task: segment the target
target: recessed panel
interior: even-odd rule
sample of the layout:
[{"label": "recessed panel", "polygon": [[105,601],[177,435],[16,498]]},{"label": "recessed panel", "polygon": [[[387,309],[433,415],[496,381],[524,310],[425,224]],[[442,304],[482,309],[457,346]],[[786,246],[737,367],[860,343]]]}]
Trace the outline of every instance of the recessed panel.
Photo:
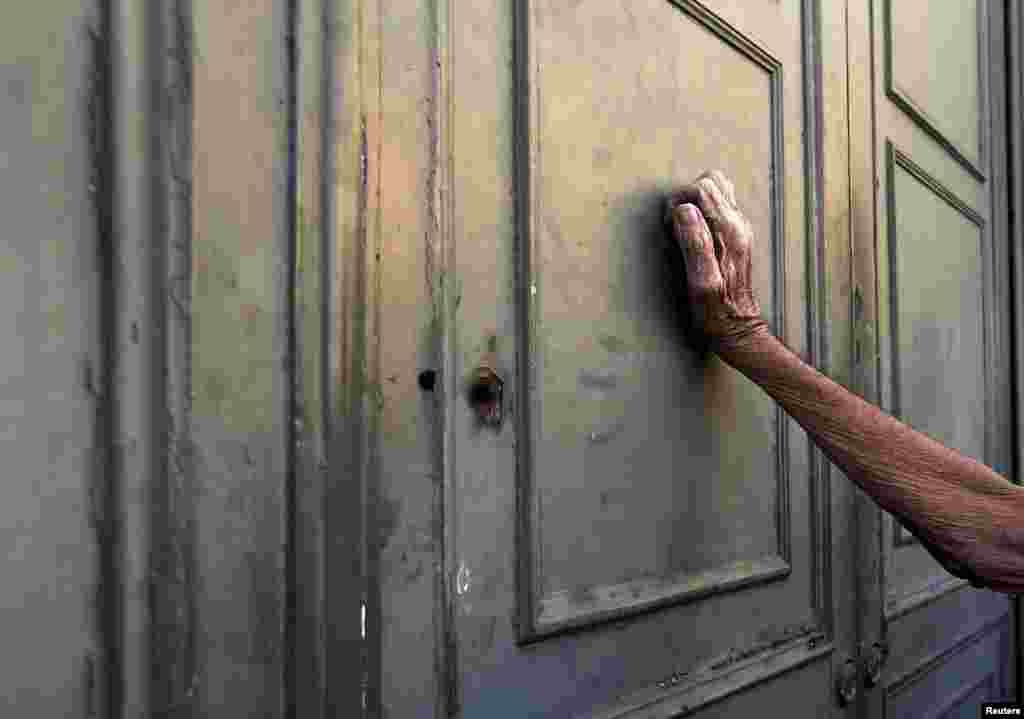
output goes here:
[{"label": "recessed panel", "polygon": [[784,478],[779,410],[761,390],[714,357],[699,358],[686,346],[680,327],[683,276],[672,265],[661,221],[665,191],[709,168],[721,168],[734,180],[741,207],[755,226],[755,288],[766,318],[775,325],[779,277],[777,192],[780,168],[777,63],[725,26],[708,22],[681,5],[658,0],[588,6],[562,2],[538,3],[534,25],[536,116],[531,118],[532,174],[530,299],[533,439],[531,548],[536,622],[542,626],[724,589],[786,572]]},{"label": "recessed panel", "polygon": [[980,20],[983,9],[982,0],[958,0],[954,2],[906,2],[887,0],[888,93],[894,101],[975,175],[983,175],[982,118],[982,96],[984,87],[979,69],[982,41]]},{"label": "recessed panel", "polygon": [[894,173],[895,236],[891,238],[895,271],[895,320],[898,362],[897,393],[898,412],[905,421],[946,445],[984,462],[984,339],[982,248],[982,229],[976,220],[948,202],[897,162]]},{"label": "recessed panel", "polygon": [[1005,630],[997,628],[966,640],[890,682],[885,689],[885,701],[886,716],[899,717],[922,716],[921,707],[931,708],[924,716],[972,719],[978,716],[982,702],[1006,701],[1007,691],[1004,680],[1006,672],[999,658],[1006,655],[1006,641]]},{"label": "recessed panel", "polygon": [[[894,358],[893,409],[900,418],[918,430],[976,460],[985,462],[985,366],[983,224],[981,218],[898,150],[890,148],[890,244],[891,302]],[[936,563],[919,548],[920,556],[903,556],[902,546],[916,543],[910,533],[893,520],[896,554],[889,582],[890,602],[898,602],[911,595],[920,595],[923,600],[954,585]]]}]

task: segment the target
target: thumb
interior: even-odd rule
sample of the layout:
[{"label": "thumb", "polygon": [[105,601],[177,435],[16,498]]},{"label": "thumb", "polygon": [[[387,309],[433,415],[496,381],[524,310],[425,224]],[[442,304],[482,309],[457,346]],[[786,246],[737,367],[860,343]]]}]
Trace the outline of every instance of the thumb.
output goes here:
[{"label": "thumb", "polygon": [[711,231],[703,215],[694,204],[684,203],[672,208],[671,215],[674,234],[683,254],[690,292],[699,295],[721,288],[724,281],[714,252]]}]

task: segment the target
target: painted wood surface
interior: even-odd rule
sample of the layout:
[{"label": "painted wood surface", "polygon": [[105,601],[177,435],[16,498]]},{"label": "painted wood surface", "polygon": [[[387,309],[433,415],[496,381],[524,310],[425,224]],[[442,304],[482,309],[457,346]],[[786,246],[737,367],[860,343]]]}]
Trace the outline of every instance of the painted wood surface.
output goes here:
[{"label": "painted wood surface", "polygon": [[[856,330],[856,390],[916,428],[989,465],[1012,481],[1019,481],[1012,466],[1011,385],[1008,202],[1005,114],[1006,90],[1004,5],[979,0],[948,7],[892,2],[850,4],[851,189],[854,209],[853,241]],[[955,715],[976,710],[976,702],[1015,696],[1017,657],[1010,644],[1015,622],[1008,597],[972,588],[945,572],[897,522],[862,497],[858,515],[860,543],[862,653],[885,647],[887,656],[878,677],[864,695],[866,716]],[[963,14],[954,32],[946,11]],[[964,57],[955,73],[943,63]]]},{"label": "painted wood surface", "polygon": [[0,633],[4,638],[0,661],[0,713],[10,716],[81,716],[86,708],[105,709],[113,599],[100,583],[111,571],[110,530],[115,519],[102,510],[113,486],[106,482],[111,460],[110,398],[113,391],[109,349],[100,340],[110,318],[103,314],[112,297],[102,283],[111,265],[110,207],[103,199],[111,168],[102,152],[106,139],[106,59],[101,34],[106,19],[90,4],[55,2],[28,8],[17,23],[7,22],[0,31],[0,94],[4,118],[0,126],[0,214],[4,218],[0,244],[0,379],[0,452],[3,462],[0,502],[0,543],[5,548],[0,587]]},{"label": "painted wood surface", "polygon": [[[3,29],[0,272],[4,322],[0,531],[9,549],[0,590],[4,644],[0,697],[5,716],[463,716],[718,717],[772,706],[796,716],[882,716],[959,707],[1013,690],[1015,629],[1004,598],[945,582],[755,389],[685,347],[670,256],[657,249],[663,191],[713,165],[731,174],[759,238],[757,289],[774,329],[812,364],[1007,472],[1012,468],[1009,333],[1009,219],[1003,119],[1002,14],[992,1],[973,3],[976,35],[946,38],[971,65],[969,104],[953,102],[947,84],[922,75],[904,4],[659,0],[625,3],[273,0],[244,3],[105,1],[84,8],[42,3]],[[878,685],[862,684],[852,705],[836,702],[836,681],[847,662],[861,662],[875,641],[892,650]],[[467,380],[485,363],[504,380],[499,427],[478,423]],[[927,314],[928,273],[960,271],[940,294],[952,323]],[[940,384],[950,381],[973,409],[943,424]],[[929,238],[948,227],[959,242],[929,253]],[[944,10],[926,18],[930,29],[947,27]]]}]

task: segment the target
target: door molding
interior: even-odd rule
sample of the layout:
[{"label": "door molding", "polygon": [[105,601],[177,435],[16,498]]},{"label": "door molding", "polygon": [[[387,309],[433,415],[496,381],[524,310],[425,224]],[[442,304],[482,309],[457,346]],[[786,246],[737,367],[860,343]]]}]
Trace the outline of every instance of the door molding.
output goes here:
[{"label": "door molding", "polygon": [[[583,592],[560,591],[543,597],[538,590],[539,553],[535,529],[539,528],[540,507],[534,485],[532,434],[539,401],[533,397],[538,351],[536,312],[537,294],[535,258],[541,255],[536,245],[541,214],[533,204],[539,193],[537,172],[541,150],[538,127],[542,103],[538,79],[532,71],[537,53],[532,32],[533,2],[515,3],[515,51],[517,111],[515,158],[518,239],[516,309],[518,314],[517,367],[527,368],[516,376],[519,410],[517,414],[518,521],[518,642],[524,644],[569,631],[788,577],[791,571],[790,464],[789,433],[795,429],[780,406],[775,407],[775,459],[777,548],[755,559],[720,565],[701,572],[589,588]],[[768,74],[771,175],[771,247],[774,260],[772,309],[776,331],[781,337],[785,327],[785,300],[784,183],[783,70],[781,62],[764,48],[695,0],[666,0],[683,13]],[[802,61],[814,71],[804,74],[804,124],[817,110],[818,61],[816,40],[819,34],[815,1],[802,0],[805,33]],[[818,213],[816,193],[806,198],[806,240],[813,253],[817,249]],[[807,166],[816,168],[818,135],[806,132],[813,140],[804,143]],[[813,190],[819,173],[810,173],[803,191]],[[824,329],[815,323],[809,334],[813,339]],[[812,291],[812,305],[822,299]],[[812,476],[811,487],[818,487],[817,478]],[[819,269],[817,258],[808,266]]]}]

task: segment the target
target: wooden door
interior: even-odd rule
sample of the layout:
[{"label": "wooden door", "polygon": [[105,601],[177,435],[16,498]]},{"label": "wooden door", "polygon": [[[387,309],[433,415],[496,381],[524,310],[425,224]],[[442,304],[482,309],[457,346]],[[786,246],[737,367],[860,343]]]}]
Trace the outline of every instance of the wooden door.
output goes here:
[{"label": "wooden door", "polygon": [[111,438],[107,400],[113,378],[104,332],[109,330],[108,243],[101,192],[109,176],[108,158],[98,151],[105,143],[103,103],[96,80],[102,73],[104,44],[93,36],[105,23],[94,4],[58,2],[36,7],[0,29],[0,149],[0,213],[5,219],[0,244],[0,333],[0,452],[4,463],[0,487],[0,543],[4,548],[0,586],[0,714],[7,716],[84,716],[88,710],[104,714],[110,705],[111,674],[104,669],[114,648],[107,631],[115,619],[117,589],[106,584],[117,557],[111,551],[109,514],[95,511],[113,487],[105,481],[112,457],[106,450]]},{"label": "wooden door", "polygon": [[[855,310],[858,330],[855,354],[861,391],[913,426],[1010,477],[1012,456],[1009,269],[1005,117],[1003,4],[989,0],[951,3],[865,2],[850,3],[851,164],[853,189]],[[947,573],[899,523],[867,502],[862,505],[861,542],[863,637],[859,653],[866,663],[868,716],[977,716],[979,702],[1013,697],[1015,681],[1011,603],[1006,596],[975,589]],[[882,659],[876,680],[868,664]]]},{"label": "wooden door", "polygon": [[756,284],[765,314],[776,333],[810,360],[824,365],[825,269],[831,262],[848,267],[840,240],[826,263],[817,239],[824,204],[832,212],[841,195],[824,202],[818,102],[840,97],[841,76],[829,75],[829,93],[819,92],[815,58],[820,23],[814,2],[747,3],[650,0],[603,3],[523,2],[360,4],[339,30],[338,76],[347,81],[338,118],[340,366],[349,409],[363,417],[342,442],[365,489],[365,705],[370,716],[563,717],[760,716],[766,707],[793,717],[839,716],[834,674],[852,666],[852,592],[832,569],[853,565],[845,487],[836,487],[802,431],[760,390],[714,357],[699,357],[684,343],[678,251],[667,243],[661,220],[667,190],[711,167],[729,174],[757,233]]}]

